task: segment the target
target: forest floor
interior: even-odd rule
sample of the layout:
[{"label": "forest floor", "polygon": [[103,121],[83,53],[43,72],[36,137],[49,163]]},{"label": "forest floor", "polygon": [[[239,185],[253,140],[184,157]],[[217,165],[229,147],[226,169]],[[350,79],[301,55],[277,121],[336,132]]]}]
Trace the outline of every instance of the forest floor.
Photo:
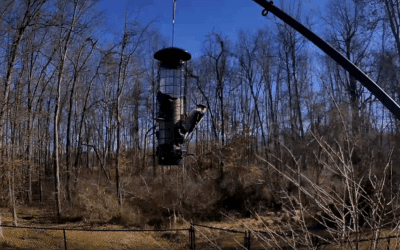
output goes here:
[{"label": "forest floor", "polygon": [[[152,249],[189,249],[189,235],[188,231],[168,232],[106,232],[72,231],[66,230],[67,249]],[[2,227],[0,237],[0,249],[14,249],[18,250],[39,249],[65,249],[65,244],[62,230],[51,230],[19,228],[12,228]],[[153,230],[154,228],[146,225],[142,228],[127,227],[122,225],[110,223],[99,223],[82,220],[78,218],[72,219],[58,223],[54,222],[54,216],[42,208],[20,208],[18,215],[18,226],[23,227],[48,228],[61,229],[65,228],[70,229],[97,230],[134,230],[138,229]],[[203,227],[196,227],[196,249],[221,249],[225,250],[234,249],[244,249],[244,234],[240,233],[235,233]],[[265,230],[265,223],[274,223],[273,218],[261,217],[254,219],[250,218],[244,219],[235,219],[226,215],[226,219],[219,222],[202,222],[197,224],[206,226],[227,229],[231,229],[243,232],[247,230]],[[2,217],[2,225],[12,226],[12,215],[8,209],[0,208],[0,214]],[[164,229],[189,229],[191,223],[181,220],[180,221],[169,225]],[[254,236],[251,239],[251,249],[265,249],[266,243]]]}]

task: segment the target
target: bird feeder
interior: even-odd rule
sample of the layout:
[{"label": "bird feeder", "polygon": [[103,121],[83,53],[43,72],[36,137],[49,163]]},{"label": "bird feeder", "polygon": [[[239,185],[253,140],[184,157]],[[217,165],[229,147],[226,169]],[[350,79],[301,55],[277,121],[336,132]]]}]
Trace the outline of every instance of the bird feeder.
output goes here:
[{"label": "bird feeder", "polygon": [[159,61],[158,75],[159,79],[159,87],[157,93],[157,103],[158,111],[156,119],[158,124],[158,130],[156,134],[158,139],[158,144],[156,152],[159,165],[181,165],[183,157],[186,151],[183,147],[185,120],[185,104],[186,62],[191,59],[191,54],[179,48],[173,47],[169,47],[158,51],[154,54],[154,58]]}]

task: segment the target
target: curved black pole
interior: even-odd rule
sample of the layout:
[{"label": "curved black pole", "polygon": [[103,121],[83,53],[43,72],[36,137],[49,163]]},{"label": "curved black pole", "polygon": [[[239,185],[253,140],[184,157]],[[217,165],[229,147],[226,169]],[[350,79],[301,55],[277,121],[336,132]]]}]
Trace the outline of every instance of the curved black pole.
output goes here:
[{"label": "curved black pole", "polygon": [[335,49],[321,38],[314,33],[303,25],[287,14],[275,6],[274,6],[272,1],[260,0],[252,0],[257,3],[264,8],[263,15],[267,15],[269,11],[276,16],[284,22],[300,33],[333,59],[346,70],[354,77],[375,96],[379,99],[384,106],[389,109],[392,114],[400,121],[400,107],[390,96],[362,71],[349,60],[341,54]]}]

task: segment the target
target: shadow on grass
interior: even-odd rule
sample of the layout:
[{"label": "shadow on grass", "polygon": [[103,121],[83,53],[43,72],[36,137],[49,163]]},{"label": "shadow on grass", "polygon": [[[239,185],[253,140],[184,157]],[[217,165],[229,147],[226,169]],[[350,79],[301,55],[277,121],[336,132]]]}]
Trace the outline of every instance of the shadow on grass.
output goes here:
[{"label": "shadow on grass", "polygon": [[0,249],[5,250],[24,250],[26,249],[18,248],[9,244],[5,242],[0,242]]}]

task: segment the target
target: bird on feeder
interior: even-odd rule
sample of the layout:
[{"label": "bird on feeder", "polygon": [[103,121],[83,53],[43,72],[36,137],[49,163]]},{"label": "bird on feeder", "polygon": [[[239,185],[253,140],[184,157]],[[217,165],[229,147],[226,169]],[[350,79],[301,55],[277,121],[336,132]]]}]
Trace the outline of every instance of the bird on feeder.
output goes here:
[{"label": "bird on feeder", "polygon": [[159,91],[157,94],[157,98],[158,102],[160,105],[160,107],[158,115],[157,120],[163,120],[171,118],[171,114],[172,106],[173,101],[178,99],[167,94],[165,94]]},{"label": "bird on feeder", "polygon": [[191,110],[187,118],[186,124],[185,128],[186,132],[184,136],[184,139],[186,139],[189,135],[196,127],[201,121],[203,118],[205,113],[206,113],[208,106],[202,104],[198,104],[196,109]]}]

